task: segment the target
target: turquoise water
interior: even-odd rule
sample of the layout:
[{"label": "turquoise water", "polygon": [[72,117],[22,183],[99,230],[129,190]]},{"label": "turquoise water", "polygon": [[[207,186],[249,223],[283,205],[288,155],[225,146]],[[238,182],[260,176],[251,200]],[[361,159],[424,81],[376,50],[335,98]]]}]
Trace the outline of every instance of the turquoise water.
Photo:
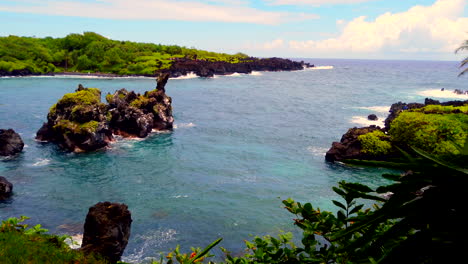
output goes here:
[{"label": "turquoise water", "polygon": [[[34,141],[35,133],[46,119],[48,108],[66,93],[72,92],[80,83],[87,87],[99,87],[104,94],[122,88],[143,92],[154,88],[156,82],[151,79],[31,78],[0,78],[0,128],[12,128],[21,134],[27,146],[18,158],[0,160],[0,174],[13,182],[15,194],[12,199],[0,204],[0,218],[24,215],[31,217],[30,224],[40,223],[51,232],[73,234],[80,233],[88,208],[99,201],[110,201],[126,203],[131,211],[133,220],[131,238],[123,260],[140,261],[181,244],[185,250],[189,246],[205,246],[219,237],[225,238],[221,245],[234,253],[244,249],[243,240],[250,239],[249,235],[277,234],[280,230],[293,231],[292,216],[282,208],[281,200],[290,197],[300,201],[309,201],[324,209],[333,209],[330,200],[336,196],[330,189],[340,180],[364,182],[375,186],[384,182],[380,177],[382,169],[357,169],[324,163],[324,154],[333,141],[338,141],[349,127],[365,125],[367,114],[374,113],[383,118],[391,103],[399,101],[423,102],[426,94],[451,97],[449,90],[466,89],[466,78],[457,78],[458,62],[422,62],[343,60],[309,60],[317,65],[334,66],[333,69],[309,70],[294,72],[267,72],[253,75],[223,76],[212,79],[179,79],[169,81],[166,91],[172,97],[176,127],[173,132],[155,133],[145,140],[118,140],[109,150],[86,154],[75,154],[63,152],[53,145]],[[442,87],[447,90],[443,93],[438,92]]]}]

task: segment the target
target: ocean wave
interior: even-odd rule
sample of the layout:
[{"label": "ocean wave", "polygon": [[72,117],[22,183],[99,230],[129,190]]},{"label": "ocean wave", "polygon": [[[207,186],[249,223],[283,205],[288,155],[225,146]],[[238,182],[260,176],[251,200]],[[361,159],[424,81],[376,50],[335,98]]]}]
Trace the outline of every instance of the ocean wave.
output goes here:
[{"label": "ocean wave", "polygon": [[239,73],[235,72],[235,73],[229,75],[225,75],[223,76],[234,77],[238,77],[243,76]]},{"label": "ocean wave", "polygon": [[187,128],[194,127],[197,125],[191,122],[189,123],[185,123],[175,124],[173,125],[174,129],[183,128]]},{"label": "ocean wave", "polygon": [[36,162],[32,164],[32,166],[37,167],[44,166],[50,164],[51,160],[47,159],[42,159],[38,158],[40,159],[35,159],[37,160]]},{"label": "ocean wave", "polygon": [[468,95],[464,94],[466,95],[457,94],[452,91],[448,90],[441,91],[440,89],[434,89],[430,90],[427,90],[421,91],[416,94],[429,97],[443,98],[458,99],[462,99],[466,100],[468,99]]},{"label": "ocean wave", "polygon": [[390,108],[389,106],[372,106],[370,107],[355,107],[358,109],[369,110],[374,112],[383,113],[388,113]]},{"label": "ocean wave", "polygon": [[323,147],[309,146],[308,148],[307,146],[307,150],[315,156],[325,156],[325,155],[328,150],[328,148]]},{"label": "ocean wave", "polygon": [[305,68],[307,70],[327,70],[334,69],[334,66],[317,66],[313,67]]},{"label": "ocean wave", "polygon": [[350,123],[357,124],[363,126],[367,126],[374,125],[382,127],[384,127],[384,118],[379,117],[379,120],[374,120],[376,121],[370,120],[366,117],[368,116],[353,116],[351,120],[350,119]]},{"label": "ocean wave", "polygon": [[188,198],[188,195],[175,195],[170,198],[177,198],[175,199],[182,198]]},{"label": "ocean wave", "polygon": [[154,259],[158,259],[160,256],[145,256],[148,254],[155,254],[155,249],[160,247],[168,242],[175,240],[175,236],[177,235],[177,231],[173,229],[169,229],[167,230],[155,230],[144,233],[146,234],[136,236],[135,240],[143,244],[137,248],[139,249],[134,249],[132,253],[123,256],[122,259],[123,262],[132,263],[139,263]]},{"label": "ocean wave", "polygon": [[252,71],[250,75],[255,76],[262,76],[263,74],[261,72],[257,71]]},{"label": "ocean wave", "polygon": [[179,80],[188,79],[199,78],[199,76],[197,76],[194,72],[190,72],[186,75],[172,78],[169,79],[174,80]]}]

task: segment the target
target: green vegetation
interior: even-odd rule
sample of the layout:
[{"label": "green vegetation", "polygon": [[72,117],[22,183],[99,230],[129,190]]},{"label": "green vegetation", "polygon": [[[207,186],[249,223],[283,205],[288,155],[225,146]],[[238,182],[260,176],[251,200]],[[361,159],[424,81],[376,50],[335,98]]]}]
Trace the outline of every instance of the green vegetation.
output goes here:
[{"label": "green vegetation", "polygon": [[9,264],[44,263],[75,263],[98,264],[104,264],[108,262],[94,255],[83,255],[80,251],[71,250],[68,245],[64,242],[67,236],[59,236],[44,234],[47,230],[38,225],[28,229],[28,225],[21,223],[28,218],[24,217],[18,218],[10,218],[2,222],[0,229],[0,263]]},{"label": "green vegetation", "polygon": [[218,53],[172,45],[167,45],[111,40],[93,32],[85,32],[81,34],[70,34],[63,38],[41,38],[10,36],[6,37],[0,37],[0,71],[9,73],[20,70],[27,70],[31,73],[75,72],[91,72],[110,73],[124,75],[154,75],[155,71],[169,68],[175,58],[186,58],[213,61],[223,61],[233,63],[237,63],[249,56],[239,53],[233,55]]},{"label": "green vegetation", "polygon": [[57,104],[64,105],[62,106],[69,105],[91,105],[100,103],[100,101],[101,93],[99,89],[95,88],[88,88],[72,93],[65,94],[58,102]]},{"label": "green vegetation", "polygon": [[[427,106],[417,111],[403,111],[392,123],[389,132],[392,143],[402,146],[407,146],[411,145],[431,153],[438,154],[458,154],[459,150],[454,146],[453,142],[460,145],[465,143],[468,133],[468,115],[463,113],[437,114],[426,114],[423,112],[431,111],[438,109],[443,112],[445,108],[452,111],[450,107],[431,106]],[[458,109],[467,108],[465,106]]]},{"label": "green vegetation", "polygon": [[362,152],[376,156],[388,154],[392,149],[392,145],[391,144],[388,140],[389,140],[389,136],[385,135],[382,131],[378,130],[373,131],[373,132],[362,135],[359,136],[358,139],[361,143],[362,147]]}]

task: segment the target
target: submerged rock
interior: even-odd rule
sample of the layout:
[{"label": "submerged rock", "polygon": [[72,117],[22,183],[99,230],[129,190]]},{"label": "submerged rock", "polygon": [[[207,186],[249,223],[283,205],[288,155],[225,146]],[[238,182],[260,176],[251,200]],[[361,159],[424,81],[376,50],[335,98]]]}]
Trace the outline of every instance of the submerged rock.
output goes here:
[{"label": "submerged rock", "polygon": [[13,189],[13,184],[11,183],[5,178],[1,176],[0,177],[0,200],[2,200],[6,199],[11,196]]},{"label": "submerged rock", "polygon": [[0,156],[9,156],[14,155],[22,151],[23,147],[24,147],[24,143],[18,133],[17,133],[12,129],[0,129]]},{"label": "submerged rock", "polygon": [[80,85],[75,93],[65,94],[55,105],[51,107],[47,117],[47,122],[41,127],[37,133],[36,139],[42,141],[48,141],[56,143],[68,150],[76,152],[93,151],[107,146],[113,138],[106,118],[107,106],[101,102],[101,93],[99,89],[95,88],[85,88]]},{"label": "submerged rock", "polygon": [[363,149],[361,143],[358,139],[359,136],[372,132],[376,130],[382,130],[378,127],[373,125],[374,126],[359,128],[352,128],[347,131],[341,138],[340,142],[333,142],[331,147],[326,153],[325,159],[330,162],[339,161],[350,159],[365,159],[369,157],[369,154],[363,153]]},{"label": "submerged rock", "polygon": [[127,205],[123,204],[106,202],[102,202],[95,205],[89,209],[84,226],[84,231],[82,243],[80,250],[88,254],[91,253],[99,254],[112,263],[119,261],[128,243],[132,221],[130,212]]},{"label": "submerged rock", "polygon": [[368,115],[368,120],[370,120],[374,121],[378,120],[378,118],[375,114],[372,114]]}]

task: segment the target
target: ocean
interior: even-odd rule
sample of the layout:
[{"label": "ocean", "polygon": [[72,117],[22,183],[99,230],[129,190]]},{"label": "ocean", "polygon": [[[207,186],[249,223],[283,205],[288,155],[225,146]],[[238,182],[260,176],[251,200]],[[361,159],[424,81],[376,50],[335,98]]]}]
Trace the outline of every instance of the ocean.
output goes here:
[{"label": "ocean", "polygon": [[[80,234],[89,207],[100,201],[120,202],[128,205],[133,217],[131,236],[123,260],[131,262],[141,262],[181,245],[183,250],[188,251],[190,246],[204,247],[219,237],[225,238],[220,245],[235,254],[244,252],[244,240],[252,239],[252,235],[275,235],[282,231],[300,234],[293,224],[294,216],[282,208],[281,200],[289,197],[302,202],[309,202],[323,210],[336,210],[330,200],[338,196],[330,189],[342,180],[360,182],[375,186],[386,183],[380,176],[385,170],[378,168],[358,168],[326,163],[323,157],[333,141],[338,141],[348,128],[375,124],[381,126],[391,104],[397,102],[423,102],[426,97],[442,100],[468,99],[466,95],[456,95],[450,91],[457,89],[467,90],[466,76],[457,78],[459,62],[350,60],[306,59],[320,68],[292,72],[255,72],[249,75],[237,74],[206,79],[191,76],[170,80],[166,87],[167,94],[172,97],[175,128],[172,132],[154,133],[146,139],[118,139],[108,150],[82,154],[67,153],[53,145],[34,141],[35,133],[45,121],[49,108],[66,93],[73,92],[79,84],[101,89],[103,95],[121,88],[142,93],[155,87],[155,79],[147,78],[24,77],[20,78],[0,78],[0,128],[12,128],[19,132],[26,144],[22,154],[15,158],[0,160],[0,175],[5,177],[14,184],[14,196],[10,200],[0,203],[0,219],[24,215],[30,217],[29,224],[41,224],[53,233],[75,235]],[[366,116],[373,113],[379,117],[378,121],[368,121]],[[220,257],[222,252],[217,249],[213,251]]]}]

